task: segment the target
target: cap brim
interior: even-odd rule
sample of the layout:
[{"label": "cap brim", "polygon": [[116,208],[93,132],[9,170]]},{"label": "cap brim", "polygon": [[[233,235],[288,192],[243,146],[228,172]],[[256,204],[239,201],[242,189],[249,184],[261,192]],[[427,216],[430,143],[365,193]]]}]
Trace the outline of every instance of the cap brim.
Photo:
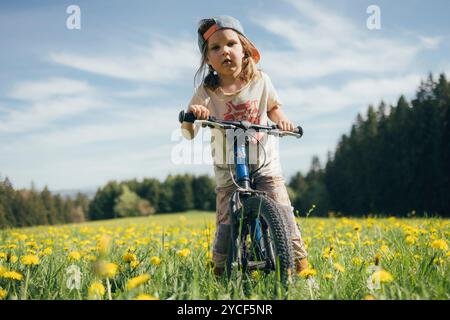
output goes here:
[{"label": "cap brim", "polygon": [[256,64],[257,63],[260,61],[260,56],[261,58],[259,51],[254,44],[250,41],[249,41],[251,45],[251,50],[250,48],[251,54],[251,56]]}]

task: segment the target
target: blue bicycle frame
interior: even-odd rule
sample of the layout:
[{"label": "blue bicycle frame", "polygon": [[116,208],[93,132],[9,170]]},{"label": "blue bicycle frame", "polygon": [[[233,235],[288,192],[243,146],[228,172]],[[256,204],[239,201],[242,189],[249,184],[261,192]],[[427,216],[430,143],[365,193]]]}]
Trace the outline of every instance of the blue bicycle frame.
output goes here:
[{"label": "blue bicycle frame", "polygon": [[[235,139],[234,148],[234,161],[236,169],[236,183],[244,189],[249,190],[253,190],[252,180],[250,176],[249,170],[249,166],[247,154],[247,147],[248,141],[246,136],[243,142],[242,139]],[[250,232],[254,235],[254,239],[258,244],[260,241],[262,236],[261,231],[261,227],[260,222],[257,216],[250,224]],[[233,204],[233,209],[237,209]],[[233,213],[234,211],[230,211]]]}]

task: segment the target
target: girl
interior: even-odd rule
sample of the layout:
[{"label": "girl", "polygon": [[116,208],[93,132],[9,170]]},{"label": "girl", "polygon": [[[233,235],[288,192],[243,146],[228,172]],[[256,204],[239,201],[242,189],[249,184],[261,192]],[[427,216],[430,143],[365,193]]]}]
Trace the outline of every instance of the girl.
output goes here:
[{"label": "girl", "polygon": [[[210,114],[218,119],[241,121],[246,120],[253,123],[267,125],[268,119],[276,123],[281,130],[294,131],[294,126],[282,112],[280,100],[268,76],[256,68],[260,55],[258,50],[246,36],[239,21],[229,16],[217,16],[200,21],[198,29],[198,44],[202,55],[200,67],[195,76],[196,81],[203,71],[202,81],[190,102],[187,112],[193,112],[197,119],[207,119]],[[231,196],[236,187],[233,183],[226,161],[232,154],[232,144],[226,144],[223,130],[211,129],[211,146],[216,182],[216,212],[216,231],[213,249],[214,272],[217,276],[223,273],[226,262],[229,237],[230,219],[228,204]],[[308,267],[306,250],[293,214],[293,209],[286,188],[273,136],[257,134],[254,136],[260,141],[266,151],[266,164],[256,175],[254,180],[256,189],[264,191],[281,206],[288,222],[294,249],[296,270],[300,272]],[[182,135],[188,139],[194,139],[198,129],[192,123],[182,122]],[[256,163],[257,168],[264,159],[263,153],[258,152]],[[206,65],[209,70],[206,76],[204,76]]]}]

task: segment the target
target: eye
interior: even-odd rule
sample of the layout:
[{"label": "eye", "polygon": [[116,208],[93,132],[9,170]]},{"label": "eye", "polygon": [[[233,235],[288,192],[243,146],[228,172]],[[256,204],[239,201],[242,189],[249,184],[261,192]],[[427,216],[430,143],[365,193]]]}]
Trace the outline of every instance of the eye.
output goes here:
[{"label": "eye", "polygon": [[219,46],[215,45],[209,49],[215,51],[219,49]]},{"label": "eye", "polygon": [[230,41],[229,43],[228,41],[228,46],[232,47],[232,46],[236,44],[236,42],[234,41]]}]

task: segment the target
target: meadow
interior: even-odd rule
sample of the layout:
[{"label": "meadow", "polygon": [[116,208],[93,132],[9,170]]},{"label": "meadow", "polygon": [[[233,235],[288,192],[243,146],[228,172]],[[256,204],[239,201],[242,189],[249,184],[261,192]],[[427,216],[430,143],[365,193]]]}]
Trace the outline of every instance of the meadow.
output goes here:
[{"label": "meadow", "polygon": [[420,219],[386,218],[302,218],[298,220],[309,255],[310,268],[294,276],[287,292],[273,291],[273,275],[255,271],[247,277],[230,281],[214,278],[211,267],[211,250],[215,229],[215,214],[203,212],[189,212],[181,214],[170,214],[92,222],[80,224],[0,230],[0,299],[244,299],[450,299],[449,246],[450,220],[435,218]]}]

